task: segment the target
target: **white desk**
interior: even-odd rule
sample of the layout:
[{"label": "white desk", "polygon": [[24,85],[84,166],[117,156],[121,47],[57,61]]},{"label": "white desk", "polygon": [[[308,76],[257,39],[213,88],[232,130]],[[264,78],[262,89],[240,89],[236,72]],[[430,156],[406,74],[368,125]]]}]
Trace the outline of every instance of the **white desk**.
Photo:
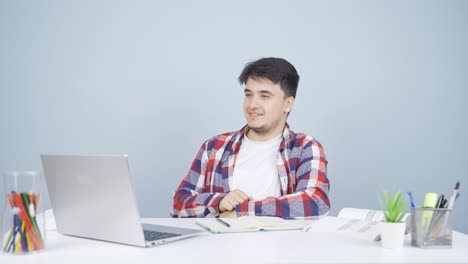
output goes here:
[{"label": "white desk", "polygon": [[[407,239],[404,249],[398,250],[391,250],[383,249],[379,243],[344,237],[297,231],[286,231],[264,232],[229,234],[208,234],[150,248],[143,248],[65,236],[51,230],[47,234],[46,249],[42,252],[18,256],[0,255],[0,264],[19,263],[61,263],[78,263],[82,264],[95,263],[170,263],[275,263],[390,263],[468,263],[468,236],[457,232],[453,233],[453,249],[423,249],[411,247]],[[146,219],[143,222],[201,229],[195,223],[195,219],[181,219],[161,218],[159,219]],[[311,221],[302,221],[308,223]]]}]

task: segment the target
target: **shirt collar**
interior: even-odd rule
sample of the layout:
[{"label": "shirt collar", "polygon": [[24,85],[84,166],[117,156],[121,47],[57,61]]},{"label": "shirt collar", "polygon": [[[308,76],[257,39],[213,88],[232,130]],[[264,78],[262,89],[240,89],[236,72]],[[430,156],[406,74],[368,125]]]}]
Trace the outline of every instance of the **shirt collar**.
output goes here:
[{"label": "shirt collar", "polygon": [[[293,136],[293,132],[290,130],[289,125],[290,124],[286,123],[282,135],[282,140],[280,144],[280,150],[282,150],[286,147],[288,147],[288,143]],[[242,142],[244,136],[247,132],[249,129],[248,125],[246,125],[239,131],[238,135],[239,139],[238,141],[239,143]]]}]

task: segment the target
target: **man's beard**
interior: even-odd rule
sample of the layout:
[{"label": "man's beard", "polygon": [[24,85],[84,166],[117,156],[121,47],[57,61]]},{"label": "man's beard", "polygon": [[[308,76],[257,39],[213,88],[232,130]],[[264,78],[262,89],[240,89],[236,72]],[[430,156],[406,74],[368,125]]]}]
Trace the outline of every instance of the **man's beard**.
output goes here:
[{"label": "man's beard", "polygon": [[249,129],[253,130],[256,134],[261,135],[266,135],[276,128],[281,121],[282,120],[278,119],[273,124],[265,125],[258,127],[253,127],[249,126],[248,125]]},{"label": "man's beard", "polygon": [[249,129],[253,130],[256,134],[263,135],[267,134],[268,132],[268,128],[266,126],[258,127],[250,127],[249,125]]}]

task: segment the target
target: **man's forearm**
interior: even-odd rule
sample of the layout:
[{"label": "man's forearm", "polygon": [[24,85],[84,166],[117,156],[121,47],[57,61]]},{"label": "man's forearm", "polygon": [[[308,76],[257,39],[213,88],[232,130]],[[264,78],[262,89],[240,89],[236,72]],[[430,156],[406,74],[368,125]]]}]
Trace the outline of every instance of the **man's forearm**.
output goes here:
[{"label": "man's forearm", "polygon": [[330,204],[327,193],[320,189],[316,188],[308,188],[306,190],[286,195],[276,198],[274,197],[270,197],[260,201],[254,201],[243,203],[237,206],[236,209],[238,216],[250,215],[265,216],[274,216],[286,218],[298,218],[319,216],[327,213],[330,208]]},{"label": "man's forearm", "polygon": [[171,213],[172,217],[213,217],[219,215],[219,211],[218,207],[221,200],[227,194],[223,193],[200,193],[202,194],[195,193],[191,190],[179,189],[174,196],[173,207]]}]

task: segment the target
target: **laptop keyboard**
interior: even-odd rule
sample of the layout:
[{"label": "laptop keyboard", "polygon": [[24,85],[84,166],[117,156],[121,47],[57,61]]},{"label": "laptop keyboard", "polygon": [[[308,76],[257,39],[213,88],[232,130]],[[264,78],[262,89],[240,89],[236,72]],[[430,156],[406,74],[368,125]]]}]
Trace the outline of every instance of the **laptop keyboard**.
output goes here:
[{"label": "laptop keyboard", "polygon": [[182,235],[180,234],[178,234],[161,232],[146,230],[144,230],[144,236],[146,241],[152,241],[167,238],[178,236]]}]

